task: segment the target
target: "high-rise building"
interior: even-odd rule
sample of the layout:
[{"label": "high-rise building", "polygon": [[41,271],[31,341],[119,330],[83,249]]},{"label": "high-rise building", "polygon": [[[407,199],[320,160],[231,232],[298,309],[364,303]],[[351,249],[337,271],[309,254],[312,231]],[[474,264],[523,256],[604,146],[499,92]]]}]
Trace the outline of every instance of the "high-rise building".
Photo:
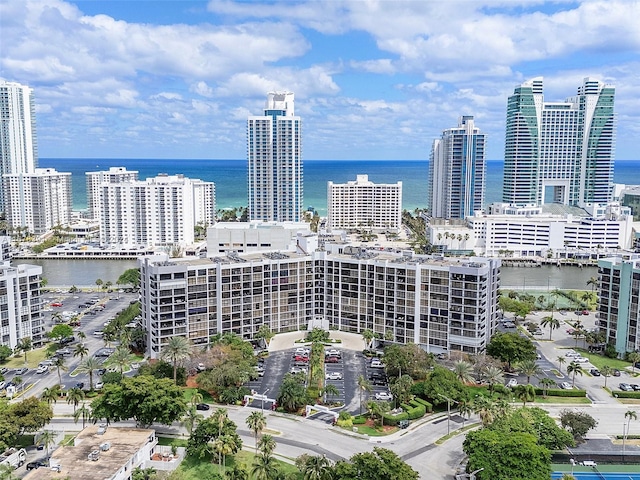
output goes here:
[{"label": "high-rise building", "polygon": [[104,183],[119,183],[134,182],[138,180],[138,171],[130,171],[123,167],[110,167],[108,171],[86,172],[87,200],[88,213],[89,217],[96,220],[100,220],[100,207],[101,203],[100,198],[100,185]]},{"label": "high-rise building", "polygon": [[486,167],[485,160],[485,135],[475,126],[473,116],[461,116],[458,127],[444,130],[440,139],[434,140],[430,159],[429,170],[428,197],[431,215],[435,218],[453,219],[458,218],[463,219],[482,209],[484,204]]},{"label": "high-rise building", "polygon": [[[38,164],[38,157],[36,135],[35,112],[35,105],[33,91],[30,87],[13,82],[0,81],[0,177],[4,174],[32,173]],[[0,212],[5,210],[3,188],[0,183]]]},{"label": "high-rise building", "polygon": [[542,77],[537,77],[518,86],[508,101],[507,112],[503,192],[503,202],[516,205],[540,205],[550,202],[576,206],[610,202],[612,195],[615,130],[614,97],[615,88],[597,80],[585,78],[576,95],[561,102],[544,102]]},{"label": "high-rise building", "polygon": [[332,229],[369,228],[381,231],[391,231],[398,232],[401,227],[402,205],[402,181],[395,184],[377,184],[369,181],[368,175],[357,175],[356,181],[350,181],[344,184],[336,184],[328,181],[327,202],[328,209],[327,226]]},{"label": "high-rise building", "polygon": [[281,222],[301,220],[303,208],[303,173],[301,135],[302,126],[300,117],[294,115],[294,94],[290,92],[272,92],[268,94],[263,116],[252,116],[248,118],[247,127],[248,179],[248,207],[250,220],[276,221]]},{"label": "high-rise building", "polygon": [[205,228],[215,221],[215,187],[213,183],[195,179],[190,179],[181,175],[168,175],[164,174],[141,181],[131,181],[124,183],[103,183],[98,187],[100,191],[100,241],[104,244],[119,244],[137,246],[185,246],[195,243],[194,227],[199,224]]},{"label": "high-rise building", "polygon": [[68,224],[71,218],[72,203],[71,186],[71,173],[58,172],[52,168],[37,168],[31,173],[4,174],[2,181],[4,190],[7,223],[14,228],[26,228],[27,232],[37,235],[41,235],[56,226]]}]

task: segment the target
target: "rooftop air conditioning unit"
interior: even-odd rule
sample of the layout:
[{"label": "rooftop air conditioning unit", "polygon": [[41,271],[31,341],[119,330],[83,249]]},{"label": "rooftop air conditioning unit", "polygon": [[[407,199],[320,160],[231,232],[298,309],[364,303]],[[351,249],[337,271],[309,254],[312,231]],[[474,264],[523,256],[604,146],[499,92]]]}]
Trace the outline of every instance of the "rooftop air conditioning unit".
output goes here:
[{"label": "rooftop air conditioning unit", "polygon": [[107,428],[107,424],[105,423],[100,423],[97,432],[98,435],[102,435],[106,432]]},{"label": "rooftop air conditioning unit", "polygon": [[88,460],[93,461],[97,461],[99,458],[99,454],[100,454],[99,450],[93,450],[92,452],[88,454]]},{"label": "rooftop air conditioning unit", "polygon": [[107,442],[100,444],[100,446],[99,447],[101,451],[109,451],[110,447],[110,443],[108,442]]}]

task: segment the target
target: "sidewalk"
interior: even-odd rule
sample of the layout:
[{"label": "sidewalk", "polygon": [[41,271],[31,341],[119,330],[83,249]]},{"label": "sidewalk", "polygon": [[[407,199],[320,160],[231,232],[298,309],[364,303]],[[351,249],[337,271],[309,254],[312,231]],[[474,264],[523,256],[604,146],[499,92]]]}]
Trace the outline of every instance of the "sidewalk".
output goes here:
[{"label": "sidewalk", "polygon": [[[352,333],[330,330],[330,338],[340,340],[342,342],[335,344],[335,348],[342,349],[360,351],[364,350],[364,341],[361,335]],[[278,351],[290,349],[300,345],[295,344],[296,340],[301,340],[305,338],[307,331],[297,331],[295,332],[291,332],[279,334],[272,338],[269,347],[269,351]]]}]

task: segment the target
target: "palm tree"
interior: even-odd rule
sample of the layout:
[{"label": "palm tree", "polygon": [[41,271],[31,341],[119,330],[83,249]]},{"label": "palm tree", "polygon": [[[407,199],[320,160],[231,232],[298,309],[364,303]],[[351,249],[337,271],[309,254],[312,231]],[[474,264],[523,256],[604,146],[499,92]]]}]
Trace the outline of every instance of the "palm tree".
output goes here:
[{"label": "palm tree", "polygon": [[572,375],[572,387],[576,386],[575,385],[575,378],[576,374],[583,375],[584,371],[582,367],[579,363],[573,361],[572,360],[567,367],[567,373],[571,375]]},{"label": "palm tree", "polygon": [[458,403],[458,413],[462,416],[463,422],[462,427],[464,430],[465,422],[470,416],[473,411],[473,407],[472,402],[467,399],[462,398]]},{"label": "palm tree", "polygon": [[258,436],[266,426],[266,418],[262,412],[254,411],[247,417],[246,422],[247,426],[254,432],[255,440],[255,446],[256,456],[258,453]]},{"label": "palm tree", "polygon": [[491,424],[494,420],[496,416],[496,403],[492,400],[484,396],[477,396],[473,401],[472,405],[473,411],[479,415],[482,423],[485,427]]},{"label": "palm tree", "polygon": [[69,404],[73,403],[74,411],[74,415],[78,405],[85,397],[85,392],[81,389],[76,387],[71,389],[67,394],[67,403]]},{"label": "palm tree", "polygon": [[55,386],[45,388],[41,396],[41,399],[46,401],[49,405],[51,402],[56,403],[59,398],[61,394],[61,389],[60,385],[53,385]]},{"label": "palm tree", "polygon": [[124,368],[130,365],[131,361],[131,354],[128,348],[121,345],[122,346],[117,347],[113,353],[108,360],[108,364],[118,367],[121,375],[124,373]]},{"label": "palm tree", "polygon": [[632,365],[632,374],[635,374],[635,369],[636,363],[640,362],[640,353],[635,351],[630,353],[629,353],[627,357],[628,361],[630,361]]},{"label": "palm tree", "polygon": [[370,383],[366,379],[363,375],[359,375],[357,383],[359,392],[360,406],[360,414],[362,414],[362,397],[363,393],[367,392],[368,393],[372,391],[372,387]]},{"label": "palm tree", "polygon": [[84,403],[74,412],[73,416],[74,418],[74,422],[77,423],[79,418],[82,418],[82,427],[84,430],[85,426],[86,420],[90,419],[92,415],[91,409]]},{"label": "palm tree", "polygon": [[83,343],[79,343],[75,346],[73,354],[74,358],[75,357],[79,356],[81,361],[83,358],[89,354],[89,350]]},{"label": "palm tree", "polygon": [[637,417],[637,412],[634,410],[628,410],[625,414],[625,418],[627,421],[627,427],[625,435],[625,440],[629,432],[630,424],[631,420],[637,420],[638,416]]},{"label": "palm tree", "polygon": [[549,387],[555,386],[555,381],[550,378],[546,377],[542,377],[544,378],[540,379],[539,383],[542,387],[543,392],[543,396],[546,398]]},{"label": "palm tree", "polygon": [[24,363],[27,364],[27,352],[31,350],[33,346],[33,343],[31,337],[24,337],[20,339],[19,339],[16,346],[16,350],[18,351],[22,351],[24,354]]},{"label": "palm tree", "polygon": [[592,276],[586,283],[587,286],[591,286],[591,288],[592,294],[598,285],[598,278]]},{"label": "palm tree", "polygon": [[47,452],[47,458],[49,455],[49,447],[55,443],[56,439],[56,435],[53,431],[49,430],[43,430],[43,432],[38,435],[37,445],[43,445]]},{"label": "palm tree", "polygon": [[562,369],[563,364],[566,363],[566,357],[562,356],[558,356],[557,359],[558,364],[559,362],[560,369]]},{"label": "palm tree", "polygon": [[545,327],[549,327],[550,334],[549,338],[550,342],[552,340],[552,336],[553,330],[561,328],[560,327],[560,321],[552,316],[546,316],[542,319],[541,324],[541,326]]},{"label": "palm tree", "polygon": [[173,336],[169,341],[163,350],[162,357],[170,361],[173,365],[173,375],[174,383],[177,383],[177,367],[179,362],[188,358],[191,354],[191,345],[186,337],[180,336]]},{"label": "palm tree", "polygon": [[560,480],[576,480],[576,477],[571,474],[567,473],[564,473]]},{"label": "palm tree", "polygon": [[494,386],[497,384],[502,384],[504,381],[504,374],[503,370],[497,367],[493,366],[488,366],[483,373],[483,377],[485,382],[489,384],[489,392],[493,395]]},{"label": "palm tree", "polygon": [[[340,393],[339,389],[334,385],[332,384],[326,384],[324,388],[324,395],[326,395],[327,399],[330,399],[331,397],[339,395]],[[332,403],[329,400],[328,403]]]},{"label": "palm tree", "polygon": [[86,339],[86,334],[82,331],[78,331],[77,333],[77,337],[82,340]]},{"label": "palm tree", "polygon": [[262,455],[272,455],[276,447],[276,443],[273,437],[269,434],[265,434],[259,439],[258,447]]},{"label": "palm tree", "polygon": [[82,361],[77,368],[78,373],[87,374],[89,375],[90,383],[90,390],[93,390],[93,372],[101,368],[101,364],[96,358],[92,357],[88,357],[88,358]]},{"label": "palm tree", "polygon": [[67,371],[68,367],[65,365],[65,361],[64,357],[57,357],[53,364],[56,368],[59,379],[59,386],[61,387],[62,384],[61,379],[61,371]]},{"label": "palm tree", "polygon": [[454,372],[459,381],[463,383],[473,383],[474,379],[473,374],[473,366],[469,363],[465,361],[461,360],[454,363]]},{"label": "palm tree", "polygon": [[520,372],[527,376],[527,384],[530,384],[530,380],[531,376],[537,375],[543,372],[537,364],[535,360],[524,360],[519,365]]},{"label": "palm tree", "polygon": [[517,385],[514,390],[516,397],[523,401],[523,407],[526,407],[526,401],[533,402],[535,398],[535,387],[529,384],[527,385]]},{"label": "palm tree", "polygon": [[330,480],[332,477],[331,464],[329,460],[324,456],[311,456],[307,457],[302,470],[304,480]]},{"label": "palm tree", "polygon": [[235,463],[234,465],[225,470],[225,480],[250,480],[247,471],[241,466]]},{"label": "palm tree", "polygon": [[362,331],[361,334],[363,338],[365,345],[365,349],[367,349],[371,347],[371,343],[374,338],[375,338],[375,334],[372,330],[367,328]]},{"label": "palm tree", "polygon": [[222,435],[215,439],[214,444],[214,449],[218,452],[219,458],[219,466],[221,471],[223,466],[226,467],[226,456],[230,455],[237,451],[239,446],[237,444],[234,436],[228,435]]},{"label": "palm tree", "polygon": [[601,368],[600,372],[601,374],[604,378],[605,379],[604,383],[604,387],[605,389],[607,385],[607,381],[608,377],[612,375],[613,371],[613,370],[610,366],[606,365],[605,365]]},{"label": "palm tree", "polygon": [[276,478],[278,471],[274,458],[271,454],[261,454],[254,458],[251,471],[252,478],[255,480],[270,480]]},{"label": "palm tree", "polygon": [[197,424],[203,417],[202,415],[198,414],[195,405],[193,405],[187,409],[185,415],[182,420],[182,424],[188,430],[190,437],[193,431]]}]

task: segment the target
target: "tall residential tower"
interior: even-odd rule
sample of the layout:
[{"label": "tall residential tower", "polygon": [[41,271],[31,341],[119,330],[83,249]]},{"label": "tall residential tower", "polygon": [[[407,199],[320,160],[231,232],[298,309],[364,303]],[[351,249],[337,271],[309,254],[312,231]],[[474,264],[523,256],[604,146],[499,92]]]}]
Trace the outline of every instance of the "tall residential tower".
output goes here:
[{"label": "tall residential tower", "polygon": [[248,192],[249,218],[253,220],[276,221],[300,221],[303,208],[303,174],[301,136],[301,118],[294,115],[294,94],[290,92],[272,92],[268,95],[263,116],[252,116],[248,118],[247,126]]},{"label": "tall residential tower", "polygon": [[612,194],[615,129],[614,98],[615,88],[597,80],[585,78],[576,95],[561,102],[544,102],[542,77],[537,77],[518,86],[508,101],[506,131],[503,190],[503,202],[516,205],[540,205],[550,202],[576,206],[610,202]]},{"label": "tall residential tower", "polygon": [[457,127],[444,130],[440,139],[436,139],[433,143],[429,168],[428,200],[432,217],[450,219],[463,219],[472,215],[483,208],[485,192],[485,136],[474,124],[473,116],[462,116]]},{"label": "tall residential tower", "polygon": [[[0,177],[5,174],[33,173],[38,163],[35,117],[35,105],[32,89],[19,83],[0,81]],[[5,203],[3,187],[0,181],[0,212],[5,211]]]}]

